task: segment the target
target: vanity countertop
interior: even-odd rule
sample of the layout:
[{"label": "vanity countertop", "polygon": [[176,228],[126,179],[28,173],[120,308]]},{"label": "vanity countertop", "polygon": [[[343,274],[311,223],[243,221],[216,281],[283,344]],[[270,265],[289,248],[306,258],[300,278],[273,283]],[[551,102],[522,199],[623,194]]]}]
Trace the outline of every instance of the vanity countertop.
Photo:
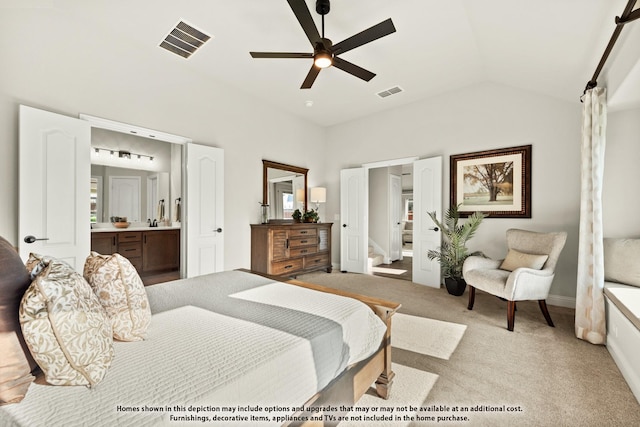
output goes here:
[{"label": "vanity countertop", "polygon": [[103,227],[95,228],[91,229],[91,233],[117,232],[138,231],[153,231],[172,230],[181,229],[181,226],[160,226],[156,227],[144,226],[131,226],[127,228],[117,228],[113,226]]}]

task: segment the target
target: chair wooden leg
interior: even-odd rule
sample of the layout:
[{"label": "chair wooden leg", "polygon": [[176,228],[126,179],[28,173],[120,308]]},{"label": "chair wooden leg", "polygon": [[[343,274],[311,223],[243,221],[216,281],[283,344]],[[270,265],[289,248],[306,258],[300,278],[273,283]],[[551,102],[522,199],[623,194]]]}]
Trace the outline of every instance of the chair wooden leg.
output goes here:
[{"label": "chair wooden leg", "polygon": [[468,306],[468,310],[472,310],[473,308],[474,303],[475,299],[475,289],[473,286],[469,285],[469,293]]},{"label": "chair wooden leg", "polygon": [[551,318],[546,304],[546,300],[539,300],[538,302],[541,310],[549,326],[554,327],[556,327],[555,326]]},{"label": "chair wooden leg", "polygon": [[515,305],[516,307],[515,301],[508,301],[507,313],[508,321],[507,329],[512,332],[514,327],[515,313]]}]

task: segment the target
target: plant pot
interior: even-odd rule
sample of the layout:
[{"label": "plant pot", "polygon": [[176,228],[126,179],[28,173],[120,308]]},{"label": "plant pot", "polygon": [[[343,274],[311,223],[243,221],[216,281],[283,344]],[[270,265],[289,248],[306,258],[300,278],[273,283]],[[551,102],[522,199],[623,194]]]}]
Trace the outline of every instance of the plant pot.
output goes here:
[{"label": "plant pot", "polygon": [[456,296],[460,296],[463,295],[466,288],[466,281],[462,278],[458,278],[447,277],[445,280],[445,285],[449,294]]}]

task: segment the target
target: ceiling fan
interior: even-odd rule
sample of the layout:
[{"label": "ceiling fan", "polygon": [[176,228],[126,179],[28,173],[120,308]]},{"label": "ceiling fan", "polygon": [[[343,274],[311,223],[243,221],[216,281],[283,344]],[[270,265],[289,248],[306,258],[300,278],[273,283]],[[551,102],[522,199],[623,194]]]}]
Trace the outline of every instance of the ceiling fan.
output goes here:
[{"label": "ceiling fan", "polygon": [[287,0],[290,6],[314,49],[314,53],[274,52],[249,52],[253,58],[313,58],[314,62],[300,89],[307,89],[311,88],[321,69],[334,66],[365,81],[371,81],[375,74],[337,56],[343,53],[395,32],[396,30],[391,19],[386,20],[340,42],[334,45],[330,39],[324,37],[324,16],[330,12],[330,0],[316,0],[316,12],[322,16],[322,36],[320,35],[309,10],[306,5],[305,0]]}]

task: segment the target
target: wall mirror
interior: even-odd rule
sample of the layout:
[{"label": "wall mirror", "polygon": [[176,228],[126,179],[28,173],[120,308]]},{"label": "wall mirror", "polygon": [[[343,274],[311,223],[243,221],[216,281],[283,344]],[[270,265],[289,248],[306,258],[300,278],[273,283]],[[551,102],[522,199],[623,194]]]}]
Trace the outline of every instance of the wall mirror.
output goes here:
[{"label": "wall mirror", "polygon": [[181,146],[167,142],[148,139],[104,129],[92,128],[91,157],[92,192],[91,197],[91,223],[109,223],[112,216],[127,217],[129,222],[144,223],[148,220],[161,220],[160,206],[164,205],[165,226],[176,220],[174,212],[174,200],[181,196]]},{"label": "wall mirror", "polygon": [[306,209],[307,197],[307,177],[308,169],[267,160],[263,160],[263,204],[269,205],[269,219],[285,220],[292,219],[291,215],[295,209],[300,209],[303,213]]}]

